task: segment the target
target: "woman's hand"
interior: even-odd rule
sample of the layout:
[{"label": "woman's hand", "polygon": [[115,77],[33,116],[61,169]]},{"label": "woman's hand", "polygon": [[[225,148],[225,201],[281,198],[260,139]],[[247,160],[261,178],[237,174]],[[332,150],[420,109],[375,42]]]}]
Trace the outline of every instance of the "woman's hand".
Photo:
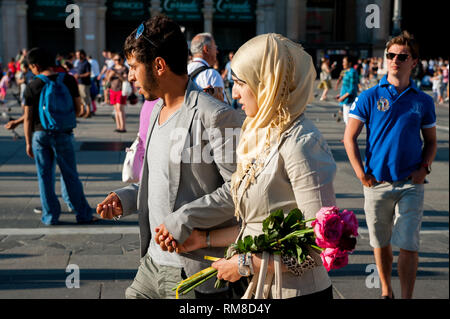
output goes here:
[{"label": "woman's hand", "polygon": [[173,237],[169,232],[164,224],[162,224],[155,228],[155,242],[160,246],[163,251],[166,251],[180,253],[193,251],[198,249],[207,247],[206,242],[206,231],[202,231],[194,229],[191,234],[186,240],[183,244],[179,244]]},{"label": "woman's hand", "polygon": [[238,254],[234,255],[234,256],[227,260],[228,259],[221,259],[215,262],[210,265],[214,268],[218,270],[217,278],[225,280],[230,282],[234,282],[238,280],[242,277],[239,273],[238,270]]},{"label": "woman's hand", "polygon": [[202,231],[195,229],[194,229],[191,234],[184,243],[180,245],[180,244],[176,243],[175,251],[178,253],[188,252],[207,247],[206,240],[206,231]]}]

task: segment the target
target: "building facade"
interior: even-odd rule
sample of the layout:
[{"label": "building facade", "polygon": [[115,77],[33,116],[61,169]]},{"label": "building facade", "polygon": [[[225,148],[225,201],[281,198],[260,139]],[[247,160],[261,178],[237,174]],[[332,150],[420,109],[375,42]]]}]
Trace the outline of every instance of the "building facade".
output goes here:
[{"label": "building facade", "polygon": [[[188,41],[198,32],[210,32],[214,34],[220,53],[220,62],[223,63],[228,51],[238,49],[241,44],[256,35],[271,32],[280,33],[302,44],[311,54],[316,61],[325,54],[332,55],[353,54],[361,57],[370,56],[381,56],[386,41],[391,35],[394,5],[399,0],[129,0],[0,0],[0,58],[5,62],[16,55],[22,48],[41,46],[62,54],[83,48],[87,53],[101,60],[101,52],[106,49],[114,51],[120,51],[125,39],[141,22],[156,14],[163,13],[177,21],[185,32]],[[379,10],[378,14],[379,24],[378,28],[367,28],[366,21],[370,14],[367,10],[368,6],[375,4]],[[68,16],[74,12],[66,9],[72,4],[76,4],[79,9],[79,26],[72,28],[67,27]]]}]

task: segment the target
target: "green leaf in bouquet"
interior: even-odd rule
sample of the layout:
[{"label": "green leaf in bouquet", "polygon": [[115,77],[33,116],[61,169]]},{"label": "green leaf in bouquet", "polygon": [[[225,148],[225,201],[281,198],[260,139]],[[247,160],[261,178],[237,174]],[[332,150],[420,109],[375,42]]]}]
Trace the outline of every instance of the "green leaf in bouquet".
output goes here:
[{"label": "green leaf in bouquet", "polygon": [[268,239],[269,240],[267,241],[272,242],[278,239],[279,235],[279,232],[275,230],[274,230],[269,234]]},{"label": "green leaf in bouquet", "polygon": [[253,244],[253,237],[249,235],[244,238],[244,246],[245,252],[250,252],[251,250],[251,248]]},{"label": "green leaf in bouquet", "polygon": [[237,245],[237,249],[239,253],[241,253],[245,252],[245,246],[243,240],[238,240]]},{"label": "green leaf in bouquet", "polygon": [[284,220],[283,225],[283,232],[287,234],[288,233],[292,230],[293,226],[298,222],[303,220],[303,215],[301,211],[297,208],[292,210],[291,210],[287,216]]},{"label": "green leaf in bouquet", "polygon": [[272,230],[278,230],[280,229],[284,219],[284,215],[283,210],[280,209],[273,212],[263,221],[263,232],[269,235]]},{"label": "green leaf in bouquet", "polygon": [[263,251],[269,247],[269,245],[268,236],[265,234],[261,234],[255,238],[255,244],[257,248],[259,251]]},{"label": "green leaf in bouquet", "polygon": [[301,246],[297,245],[296,246],[297,258],[299,263],[303,262],[302,261],[302,256],[303,250]]}]

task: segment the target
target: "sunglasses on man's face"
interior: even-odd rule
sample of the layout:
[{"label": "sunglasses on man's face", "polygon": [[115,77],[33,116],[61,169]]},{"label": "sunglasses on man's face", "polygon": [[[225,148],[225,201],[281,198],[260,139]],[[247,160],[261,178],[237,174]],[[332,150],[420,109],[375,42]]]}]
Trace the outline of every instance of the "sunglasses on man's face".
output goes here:
[{"label": "sunglasses on man's face", "polygon": [[393,60],[397,55],[398,60],[402,62],[406,61],[408,59],[409,55],[410,54],[398,54],[392,53],[388,53],[387,52],[386,57],[389,60]]},{"label": "sunglasses on man's face", "polygon": [[145,36],[143,34],[145,30],[145,26],[144,21],[138,28],[136,32],[135,40],[136,38],[136,40],[140,38],[141,36],[146,40],[153,46],[156,48],[157,48],[157,45],[152,41]]}]

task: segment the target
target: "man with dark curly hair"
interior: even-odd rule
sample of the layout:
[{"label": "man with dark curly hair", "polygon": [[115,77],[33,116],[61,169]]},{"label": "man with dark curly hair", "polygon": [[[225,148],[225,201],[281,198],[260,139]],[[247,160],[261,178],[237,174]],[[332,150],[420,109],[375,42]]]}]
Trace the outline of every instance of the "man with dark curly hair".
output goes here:
[{"label": "man with dark curly hair", "polygon": [[[204,255],[222,257],[226,247],[201,249],[188,254],[180,255],[161,250],[158,240],[162,225],[174,225],[173,217],[181,212],[181,216],[187,216],[192,209],[207,216],[201,229],[207,230],[213,227],[235,224],[234,209],[224,204],[224,189],[236,168],[234,137],[225,135],[226,129],[237,129],[241,127],[243,120],[241,115],[228,105],[203,92],[188,78],[187,71],[188,48],[186,40],[178,25],[166,16],[159,15],[143,23],[125,40],[124,51],[130,68],[128,79],[136,85],[147,100],[162,99],[154,107],[149,123],[141,182],[112,192],[96,209],[103,218],[116,218],[139,212],[141,248],[141,263],[133,283],[126,291],[126,298],[174,298],[176,293],[172,289],[182,280],[209,266],[203,259]],[[213,277],[208,283],[181,298],[230,298],[229,288],[215,289]],[[182,224],[183,231],[187,237],[193,229],[187,218]]]}]

